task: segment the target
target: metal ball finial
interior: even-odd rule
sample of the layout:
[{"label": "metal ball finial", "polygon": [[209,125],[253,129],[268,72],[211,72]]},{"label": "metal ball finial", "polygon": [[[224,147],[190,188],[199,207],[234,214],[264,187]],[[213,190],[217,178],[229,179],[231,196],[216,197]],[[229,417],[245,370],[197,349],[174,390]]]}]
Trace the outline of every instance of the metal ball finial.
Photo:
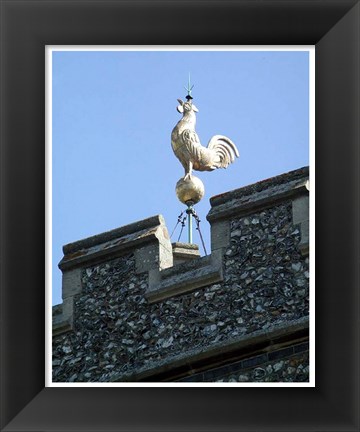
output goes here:
[{"label": "metal ball finial", "polygon": [[176,194],[180,202],[187,205],[190,201],[192,206],[193,205],[199,202],[203,198],[205,191],[204,185],[202,181],[198,177],[191,175],[185,179],[184,177],[179,180],[176,185]]}]

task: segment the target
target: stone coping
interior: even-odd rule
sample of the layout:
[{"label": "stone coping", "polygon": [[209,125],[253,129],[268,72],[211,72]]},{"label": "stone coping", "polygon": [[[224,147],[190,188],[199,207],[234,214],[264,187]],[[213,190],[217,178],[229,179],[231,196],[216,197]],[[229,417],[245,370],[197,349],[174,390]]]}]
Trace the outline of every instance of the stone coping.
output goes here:
[{"label": "stone coping", "polygon": [[192,260],[200,258],[200,254],[198,245],[194,244],[174,242],[173,244],[172,242],[173,265],[176,266],[182,263]]},{"label": "stone coping", "polygon": [[173,242],[172,245],[173,250],[177,249],[182,250],[194,251],[198,251],[199,250],[199,246],[196,244],[185,243],[179,242]]},{"label": "stone coping", "polygon": [[284,200],[308,193],[308,188],[309,168],[306,167],[293,171],[231,191],[212,197],[210,201],[212,207],[206,218],[210,223],[218,220],[230,218],[234,216],[251,214],[264,208],[268,208]]},{"label": "stone coping", "polygon": [[288,337],[302,331],[308,331],[309,325],[309,317],[305,316],[297,320],[284,322],[276,324],[265,330],[260,330],[212,345],[211,347],[201,348],[197,347],[186,352],[166,359],[155,361],[150,364],[143,367],[135,373],[123,374],[113,378],[112,382],[150,381],[151,377],[170,371],[170,370],[186,366],[192,369],[195,363],[205,361],[210,362],[212,358],[220,356],[224,358],[232,352],[238,352],[242,350],[248,350],[260,344],[269,343],[275,351],[276,347],[276,340],[284,336]]},{"label": "stone coping", "polygon": [[303,179],[309,177],[309,167],[307,166],[295,170],[254,183],[243,187],[214,196],[210,198],[210,202],[212,206],[216,206],[224,203],[227,201],[237,198],[241,198],[261,192],[272,187],[280,186],[280,185],[294,181]]},{"label": "stone coping", "polygon": [[223,281],[222,250],[213,251],[211,255],[203,257],[168,268],[160,271],[152,268],[149,272],[149,285],[145,295],[149,303],[157,302],[207,286],[219,282]]},{"label": "stone coping", "polygon": [[133,223],[110,231],[68,244],[63,247],[64,255],[58,266],[61,270],[65,270],[79,266],[83,264],[97,259],[101,259],[107,256],[130,249],[134,249],[149,242],[159,239],[158,229],[162,229],[161,237],[169,238],[163,215],[157,215],[138,222]]},{"label": "stone coping", "polygon": [[162,215],[156,215],[140,221],[137,221],[121,227],[102,233],[83,239],[67,244],[63,246],[63,252],[65,256],[73,254],[81,250],[90,248],[97,245],[116,239],[158,226],[159,225],[165,225],[164,219]]},{"label": "stone coping", "polygon": [[200,257],[199,246],[196,244],[183,243],[175,242],[176,243],[172,243],[172,247],[173,257],[179,258],[179,259],[183,258],[184,260],[188,260]]}]

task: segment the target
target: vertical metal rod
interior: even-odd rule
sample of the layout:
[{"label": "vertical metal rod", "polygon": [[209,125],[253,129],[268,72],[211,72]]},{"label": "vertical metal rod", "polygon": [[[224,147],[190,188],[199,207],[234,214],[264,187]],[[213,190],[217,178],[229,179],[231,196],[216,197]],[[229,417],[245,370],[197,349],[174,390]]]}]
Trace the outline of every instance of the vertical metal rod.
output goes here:
[{"label": "vertical metal rod", "polygon": [[189,205],[188,212],[188,243],[192,244],[192,215],[191,208]]}]

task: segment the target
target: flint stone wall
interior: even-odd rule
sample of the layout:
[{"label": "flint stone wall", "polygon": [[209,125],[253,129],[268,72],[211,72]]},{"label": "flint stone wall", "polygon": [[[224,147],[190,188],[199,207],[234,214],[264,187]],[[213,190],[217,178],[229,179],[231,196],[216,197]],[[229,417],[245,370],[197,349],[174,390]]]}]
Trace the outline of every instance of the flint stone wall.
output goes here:
[{"label": "flint stone wall", "polygon": [[[149,284],[151,272],[159,272],[158,281],[166,274],[169,279],[192,273],[198,267],[211,266],[211,257],[204,257],[172,267],[169,263],[162,269],[159,254],[154,256],[155,266],[139,267],[139,249],[124,249],[113,256],[77,263],[78,283],[81,289],[70,290],[73,310],[70,329],[58,324],[58,334],[53,337],[53,382],[98,382],[155,380],[230,381],[307,381],[309,372],[307,352],[295,351],[301,341],[307,338],[309,306],[309,263],[303,226],[307,217],[297,220],[297,203],[307,197],[308,170],[304,168],[212,199],[213,206],[208,218],[212,226],[212,255],[220,257],[221,269],[216,283],[197,284],[194,288],[188,281],[189,292],[170,290],[168,298],[162,285],[159,299],[152,300]],[[270,356],[269,351],[279,352],[287,349],[287,357],[280,361]],[[61,309],[58,305],[54,310],[54,320],[58,323]],[[166,235],[162,234],[163,250],[167,250]],[[254,354],[261,345],[267,353]],[[250,367],[252,359],[258,358],[256,366]],[[233,369],[228,369],[224,362],[233,365]],[[240,360],[233,362],[234,352]],[[280,344],[271,349],[275,340]],[[66,253],[63,262],[69,262]]]},{"label": "flint stone wall", "polygon": [[241,383],[258,382],[309,382],[309,347],[308,343],[302,343],[294,346],[248,358],[244,360],[232,363],[222,367],[216,368],[178,380],[180,382],[237,382]]}]

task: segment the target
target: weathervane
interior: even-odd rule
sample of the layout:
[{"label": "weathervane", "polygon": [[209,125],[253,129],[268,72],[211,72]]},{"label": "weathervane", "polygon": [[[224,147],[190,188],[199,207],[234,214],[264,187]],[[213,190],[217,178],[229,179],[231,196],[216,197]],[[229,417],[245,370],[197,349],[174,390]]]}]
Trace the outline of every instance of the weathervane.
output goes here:
[{"label": "weathervane", "polygon": [[[205,190],[202,181],[197,177],[192,174],[192,170],[203,171],[212,171],[218,168],[227,168],[229,164],[234,162],[235,157],[239,157],[239,153],[234,143],[228,137],[221,135],[216,135],[211,138],[207,147],[203,147],[195,130],[197,108],[192,102],[192,90],[195,85],[191,85],[189,73],[188,86],[184,88],[187,90],[186,102],[178,99],[179,104],[177,107],[178,112],[183,115],[172,131],[171,138],[172,149],[184,168],[186,174],[176,183],[176,193],[179,200],[188,207],[186,211],[188,215],[188,242],[192,244],[192,229],[191,218],[194,217],[197,222],[197,228],[202,239],[201,233],[199,229],[199,220],[193,207],[196,204],[203,198]],[[181,214],[178,219],[178,224],[181,219]]]},{"label": "weathervane", "polygon": [[188,82],[188,86],[186,87],[184,87],[187,92],[187,94],[186,98],[188,101],[192,99],[193,99],[192,95],[191,93],[194,86],[193,84],[191,87],[190,78],[190,74],[189,72]]}]

